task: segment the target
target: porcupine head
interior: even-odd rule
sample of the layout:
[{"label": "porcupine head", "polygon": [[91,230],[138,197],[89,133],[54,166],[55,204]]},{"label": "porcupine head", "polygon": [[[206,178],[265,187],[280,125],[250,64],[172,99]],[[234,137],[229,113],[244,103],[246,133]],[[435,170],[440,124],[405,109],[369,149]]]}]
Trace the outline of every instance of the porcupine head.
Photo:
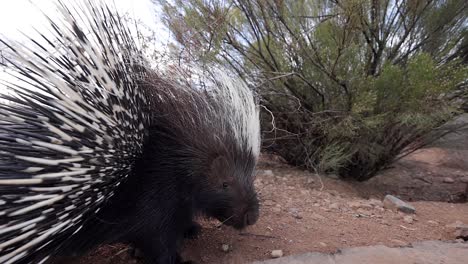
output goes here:
[{"label": "porcupine head", "polygon": [[185,86],[180,86],[162,79],[152,80],[151,84],[157,91],[153,104],[153,125],[150,131],[150,138],[155,139],[156,145],[161,146],[152,149],[162,155],[158,159],[164,162],[159,166],[171,171],[181,172],[178,177],[190,185],[191,196],[196,213],[200,213],[206,216],[216,218],[224,224],[240,229],[257,221],[259,213],[258,199],[254,187],[254,169],[259,153],[260,136],[258,110],[251,92],[244,83],[229,77],[223,73],[219,72],[204,91],[195,88],[189,89]]}]

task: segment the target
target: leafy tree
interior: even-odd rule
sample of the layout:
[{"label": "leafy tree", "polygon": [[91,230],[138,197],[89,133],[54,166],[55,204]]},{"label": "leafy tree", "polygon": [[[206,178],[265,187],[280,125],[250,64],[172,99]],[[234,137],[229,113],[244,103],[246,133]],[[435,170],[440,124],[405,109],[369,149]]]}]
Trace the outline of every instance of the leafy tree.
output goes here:
[{"label": "leafy tree", "polygon": [[468,3],[464,0],[301,0],[295,1],[273,0],[160,0],[166,23],[177,41],[176,52],[209,65],[216,64],[224,65],[257,87],[265,110],[262,116],[265,130],[264,146],[284,156],[290,163],[321,171],[338,173],[360,179],[368,179],[412,142],[450,116],[450,110],[439,95],[452,89],[467,77],[467,68],[461,63],[466,63],[468,36]]}]

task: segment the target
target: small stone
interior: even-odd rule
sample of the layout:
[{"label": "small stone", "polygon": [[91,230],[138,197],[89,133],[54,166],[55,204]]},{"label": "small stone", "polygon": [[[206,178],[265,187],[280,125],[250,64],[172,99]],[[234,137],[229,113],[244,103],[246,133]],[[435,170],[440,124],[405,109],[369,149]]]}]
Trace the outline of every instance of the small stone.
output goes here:
[{"label": "small stone", "polygon": [[408,215],[409,216],[404,216],[403,220],[405,220],[403,221],[409,224],[412,224],[414,221],[413,217]]},{"label": "small stone", "polygon": [[436,226],[440,224],[436,221],[430,220],[429,220],[427,222],[429,225]]},{"label": "small stone", "polygon": [[463,239],[464,241],[468,241],[468,226],[465,226],[467,227],[457,229],[455,232],[455,235],[456,239]]},{"label": "small stone", "polygon": [[262,173],[264,176],[274,176],[274,174],[272,170],[263,170]]},{"label": "small stone", "polygon": [[321,245],[319,246],[326,247],[327,247],[327,244],[323,242],[318,243]]},{"label": "small stone", "polygon": [[312,219],[317,221],[320,220],[325,220],[325,217],[319,214],[315,213],[314,212],[311,216]]},{"label": "small stone", "polygon": [[384,225],[390,226],[391,225],[387,222],[389,221],[383,220],[380,222],[383,226]]},{"label": "small stone", "polygon": [[360,209],[357,209],[357,213],[361,214],[363,216],[368,216],[372,215],[372,212],[368,210],[362,208],[358,208]]},{"label": "small stone", "polygon": [[361,203],[356,201],[350,201],[352,202],[348,202],[347,205],[352,208],[355,209],[356,209],[361,207]]},{"label": "small stone", "polygon": [[226,252],[230,251],[231,248],[229,244],[222,244],[222,247],[221,248],[223,252]]},{"label": "small stone", "polygon": [[399,213],[394,215],[393,214],[392,219],[397,220],[399,220],[403,219],[403,215]]},{"label": "small stone", "polygon": [[447,177],[446,176],[443,180],[444,183],[454,183],[455,182],[453,178]]},{"label": "small stone", "polygon": [[298,219],[302,219],[302,217],[300,213],[299,214],[299,209],[295,208],[291,208],[290,210],[289,208],[289,211],[294,218]]},{"label": "small stone", "polygon": [[371,205],[375,207],[383,207],[383,202],[379,200],[375,199],[370,199],[369,198],[368,203]]},{"label": "small stone", "polygon": [[351,207],[353,209],[363,208],[367,209],[371,209],[374,207],[369,203],[358,201],[352,201],[347,203],[349,207]]},{"label": "small stone", "polygon": [[281,250],[273,250],[271,253],[271,257],[274,258],[279,258],[283,256],[283,251]]},{"label": "small stone", "polygon": [[337,203],[333,203],[329,205],[329,209],[336,210],[338,210],[340,208],[338,204]]},{"label": "small stone", "polygon": [[390,241],[400,247],[406,246],[408,243],[404,241],[396,239],[391,239]]},{"label": "small stone", "polygon": [[447,228],[457,228],[455,229],[462,228],[464,225],[464,223],[458,220],[453,223],[446,225]]},{"label": "small stone", "polygon": [[314,179],[310,178],[307,179],[307,184],[312,184],[316,181]]},{"label": "small stone", "polygon": [[375,209],[382,212],[385,211],[385,208],[378,206],[376,206]]},{"label": "small stone", "polygon": [[414,214],[416,210],[415,209],[413,206],[401,200],[394,196],[390,195],[386,195],[383,202],[384,208],[395,210],[395,209],[404,213],[407,213]]}]

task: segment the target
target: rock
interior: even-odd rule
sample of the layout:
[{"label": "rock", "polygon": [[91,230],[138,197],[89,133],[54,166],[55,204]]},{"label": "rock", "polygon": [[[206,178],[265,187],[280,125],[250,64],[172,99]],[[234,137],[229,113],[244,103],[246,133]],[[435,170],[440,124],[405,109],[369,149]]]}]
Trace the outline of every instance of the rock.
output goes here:
[{"label": "rock", "polygon": [[281,212],[281,207],[275,207],[272,209],[274,211],[272,212],[279,213]]},{"label": "rock", "polygon": [[389,222],[385,220],[381,220],[380,224],[381,223],[383,225],[390,226],[390,223]]},{"label": "rock", "polygon": [[413,217],[408,215],[406,217],[405,215],[403,219],[404,221],[405,222],[409,224],[412,224],[414,221]]},{"label": "rock", "polygon": [[446,225],[447,228],[454,228],[456,229],[461,228],[466,225],[462,222],[458,220],[453,223]]},{"label": "rock", "polygon": [[468,241],[468,226],[465,226],[465,227],[458,229],[455,231],[455,235],[456,239],[463,239],[464,241]]},{"label": "rock", "polygon": [[454,228],[455,230],[454,234],[457,239],[459,239],[468,240],[468,225],[460,221],[457,221],[453,223],[445,226],[448,228]]},{"label": "rock", "polygon": [[383,202],[384,208],[395,210],[395,209],[404,213],[409,213],[414,214],[416,210],[413,206],[401,200],[394,196],[390,195],[386,195]]},{"label": "rock", "polygon": [[360,207],[357,211],[357,213],[361,214],[363,216],[368,216],[372,215],[372,212],[368,210],[361,208]]},{"label": "rock", "polygon": [[326,247],[327,247],[327,244],[323,242],[318,243],[321,245],[319,246]]},{"label": "rock", "polygon": [[253,262],[252,264],[345,264],[405,264],[426,263],[465,264],[468,257],[468,243],[463,243],[457,244],[449,242],[435,241],[412,242],[410,247],[400,247],[392,248],[382,245],[364,247],[350,248],[346,248],[330,254],[312,252],[284,257],[280,259]]},{"label": "rock", "polygon": [[363,208],[367,209],[371,209],[374,207],[369,203],[367,203],[359,201],[350,201],[352,202],[348,202],[347,204],[350,208],[354,209]]},{"label": "rock", "polygon": [[317,221],[320,220],[325,220],[325,217],[319,214],[315,213],[314,212],[311,216],[312,219]]},{"label": "rock", "polygon": [[348,202],[347,204],[350,208],[355,209],[360,208],[361,204],[360,202],[356,201],[350,201],[352,202]]},{"label": "rock", "polygon": [[444,183],[454,183],[455,182],[453,178],[447,177],[446,176],[443,180]]},{"label": "rock", "polygon": [[370,199],[369,198],[368,203],[371,205],[375,207],[383,207],[383,202],[379,200],[375,199]]},{"label": "rock", "polygon": [[397,220],[402,220],[404,215],[401,213],[397,213],[399,214],[394,214],[392,217],[392,219]]},{"label": "rock", "polygon": [[283,251],[281,250],[273,250],[271,253],[271,257],[274,258],[279,258],[283,256]]},{"label": "rock", "polygon": [[230,251],[231,247],[229,244],[222,244],[221,249],[223,252],[227,252]]},{"label": "rock", "polygon": [[289,209],[289,211],[290,213],[295,214],[299,213],[299,209],[297,208],[293,208],[295,207]]},{"label": "rock", "polygon": [[338,210],[340,208],[338,204],[337,203],[333,203],[329,205],[329,209],[336,210]]},{"label": "rock", "polygon": [[303,218],[299,212],[299,209],[295,208],[291,208],[290,210],[289,208],[289,211],[293,217],[297,219],[301,219]]},{"label": "rock", "polygon": [[391,239],[390,241],[400,247],[404,247],[404,246],[408,245],[408,243],[404,241],[396,239]]},{"label": "rock", "polygon": [[310,178],[307,179],[307,184],[312,184],[316,181],[314,179]]}]

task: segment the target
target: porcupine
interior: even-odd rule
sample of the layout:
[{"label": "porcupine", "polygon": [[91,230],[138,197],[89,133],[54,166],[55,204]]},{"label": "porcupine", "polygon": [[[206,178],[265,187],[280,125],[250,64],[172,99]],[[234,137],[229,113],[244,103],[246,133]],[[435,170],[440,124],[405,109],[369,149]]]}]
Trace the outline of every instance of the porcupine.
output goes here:
[{"label": "porcupine", "polygon": [[260,141],[258,108],[252,93],[244,82],[219,73],[208,88],[202,89],[175,81],[153,71],[132,37],[125,22],[104,4],[88,1],[72,7],[59,1],[57,7],[62,17],[59,22],[47,18],[52,28],[48,35],[39,32],[39,38],[30,38],[30,45],[22,44],[2,38],[1,42],[10,50],[7,62],[10,77],[0,80],[12,93],[0,94],[0,263],[42,263],[64,254],[81,254],[102,243],[125,242],[141,250],[147,263],[179,263],[178,245],[185,235],[197,233],[199,227],[195,220],[199,215],[215,218],[230,226],[240,229],[257,222],[259,206],[253,183],[255,166],[258,158]]}]

